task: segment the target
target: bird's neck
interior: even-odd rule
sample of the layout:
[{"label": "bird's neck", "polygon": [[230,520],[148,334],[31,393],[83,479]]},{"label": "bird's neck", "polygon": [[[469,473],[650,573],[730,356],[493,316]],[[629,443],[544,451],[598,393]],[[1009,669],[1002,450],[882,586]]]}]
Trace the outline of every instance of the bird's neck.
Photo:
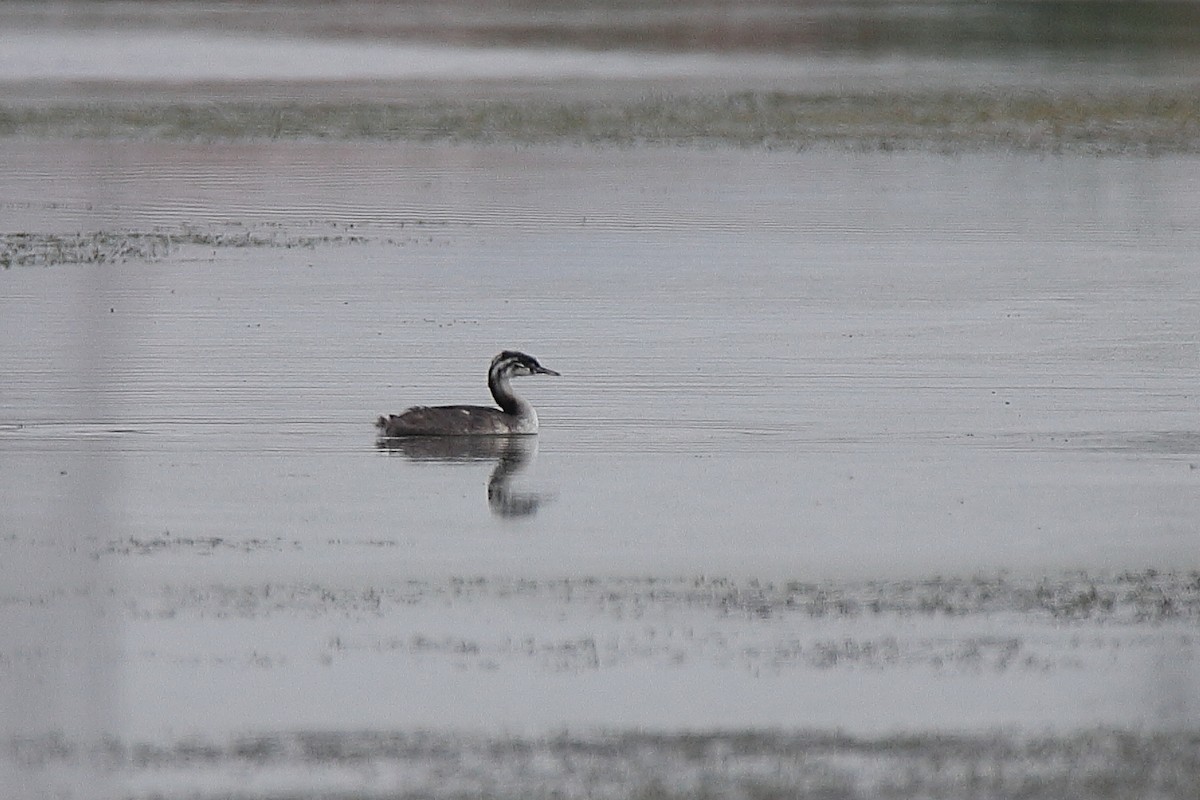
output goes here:
[{"label": "bird's neck", "polygon": [[531,406],[513,392],[509,378],[504,374],[490,373],[488,381],[489,389],[498,406],[505,412],[517,416],[526,416],[532,412]]}]

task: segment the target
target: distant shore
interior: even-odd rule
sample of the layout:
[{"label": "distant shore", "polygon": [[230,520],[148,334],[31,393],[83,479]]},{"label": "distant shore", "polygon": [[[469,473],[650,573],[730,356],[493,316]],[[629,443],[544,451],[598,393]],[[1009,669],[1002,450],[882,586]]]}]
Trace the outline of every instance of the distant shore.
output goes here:
[{"label": "distant shore", "polygon": [[77,92],[63,100],[0,102],[0,137],[192,141],[251,140],[346,140],[629,146],[717,146],[798,150],[821,147],[868,151],[911,150],[950,153],[997,151],[1107,155],[1190,154],[1200,152],[1200,93],[1189,87],[1099,93],[1040,90],[933,90],[830,93],[750,92],[599,96],[507,92],[492,97],[476,91],[426,93],[407,100],[344,96],[336,84],[306,92],[210,88],[193,94],[129,96],[128,86],[113,96],[103,91]]},{"label": "distant shore", "polygon": [[799,150],[823,146],[852,151],[1013,152],[1121,155],[1200,153],[1200,5],[1194,3],[1072,2],[782,4],[755,0],[729,6],[698,2],[506,4],[496,10],[461,0],[435,3],[294,3],[16,4],[0,7],[0,137],[173,141],[352,140],[562,145],[727,147]]}]

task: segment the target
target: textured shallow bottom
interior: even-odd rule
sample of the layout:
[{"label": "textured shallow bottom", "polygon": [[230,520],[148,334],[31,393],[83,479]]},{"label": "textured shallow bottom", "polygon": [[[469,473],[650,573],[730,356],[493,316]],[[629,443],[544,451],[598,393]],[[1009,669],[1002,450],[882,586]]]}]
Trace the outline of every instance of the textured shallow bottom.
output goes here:
[{"label": "textured shallow bottom", "polygon": [[[310,583],[170,584],[154,590],[111,589],[98,596],[52,594],[9,599],[10,621],[77,602],[121,616],[126,651],[121,668],[135,701],[125,734],[90,736],[61,731],[8,737],[3,749],[9,782],[68,797],[768,797],[801,794],[836,797],[1192,798],[1200,779],[1200,734],[1193,725],[1200,575],[1151,573],[1127,574],[771,584],[715,578],[530,580],[464,578],[334,586]],[[19,668],[40,669],[65,655],[15,647],[5,656]],[[123,549],[121,558],[153,557],[159,548]]]},{"label": "textured shallow bottom", "polygon": [[53,738],[16,744],[18,756],[45,771],[68,771],[90,761],[116,794],[132,797],[315,798],[771,798],[780,797],[877,798],[1029,798],[1033,800],[1101,800],[1133,797],[1190,800],[1200,782],[1200,734],[1143,734],[1098,730],[1061,737],[1015,738],[1007,736],[906,735],[870,738],[804,732],[620,733],[534,737],[371,732],[308,732],[243,737],[224,741],[190,740],[176,743],[128,745],[110,741],[84,752]]}]

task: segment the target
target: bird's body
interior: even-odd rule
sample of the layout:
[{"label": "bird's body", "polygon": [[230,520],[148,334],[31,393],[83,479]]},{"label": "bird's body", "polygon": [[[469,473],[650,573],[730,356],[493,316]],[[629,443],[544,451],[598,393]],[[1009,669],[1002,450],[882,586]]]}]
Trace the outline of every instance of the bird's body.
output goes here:
[{"label": "bird's body", "polygon": [[398,415],[381,416],[375,424],[388,437],[443,435],[482,435],[533,434],[538,432],[539,425],[535,410],[530,407],[527,414],[511,414],[492,407],[462,405],[464,406],[415,406]]},{"label": "bird's body", "polygon": [[539,427],[538,417],[534,407],[513,392],[509,381],[513,377],[541,374],[558,376],[557,372],[543,367],[532,357],[516,351],[503,351],[492,360],[488,376],[488,386],[499,408],[465,405],[413,407],[398,415],[381,416],[375,423],[384,437],[424,436],[537,434]]}]

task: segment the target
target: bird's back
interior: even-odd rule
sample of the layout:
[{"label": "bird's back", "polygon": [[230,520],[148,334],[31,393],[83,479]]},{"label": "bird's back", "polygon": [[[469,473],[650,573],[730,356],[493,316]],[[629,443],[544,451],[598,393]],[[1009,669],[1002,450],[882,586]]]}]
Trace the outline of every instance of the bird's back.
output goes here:
[{"label": "bird's back", "polygon": [[499,409],[481,406],[458,405],[454,406],[419,406],[413,407],[398,415],[380,416],[376,423],[385,437],[417,436],[530,434],[537,432],[537,419],[535,414],[532,419],[507,413]]}]

